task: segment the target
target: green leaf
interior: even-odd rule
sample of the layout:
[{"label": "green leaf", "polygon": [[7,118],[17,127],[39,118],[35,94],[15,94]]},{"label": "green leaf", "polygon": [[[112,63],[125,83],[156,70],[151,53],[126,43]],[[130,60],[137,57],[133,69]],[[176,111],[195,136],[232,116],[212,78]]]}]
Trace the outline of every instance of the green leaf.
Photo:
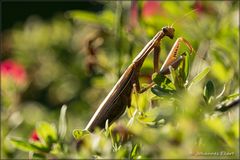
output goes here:
[{"label": "green leaf", "polygon": [[216,99],[219,99],[224,93],[226,89],[226,85],[224,84],[222,91],[221,90],[220,95],[219,93],[216,97]]},{"label": "green leaf", "polygon": [[178,76],[176,72],[172,66],[169,66],[170,74],[171,80],[174,85],[176,85],[176,77]]},{"label": "green leaf", "polygon": [[90,12],[75,10],[73,11],[71,11],[67,12],[67,16],[74,19],[90,23],[99,23],[99,20],[96,14]]},{"label": "green leaf", "polygon": [[152,78],[153,80],[157,85],[155,85],[155,86],[151,88],[151,90],[155,95],[160,96],[172,94],[175,92],[175,87],[173,83],[172,83],[170,79],[169,79],[163,75],[159,74],[153,74]]},{"label": "green leaf", "polygon": [[39,148],[30,143],[25,140],[23,140],[16,138],[10,138],[10,142],[17,148],[23,151],[30,152],[30,151],[33,152],[39,152]]},{"label": "green leaf", "polygon": [[59,155],[63,154],[61,145],[59,144],[61,143],[54,143],[51,149],[51,152],[50,153],[55,155]]},{"label": "green leaf", "polygon": [[46,159],[46,156],[44,154],[38,153],[34,153],[33,155],[33,159]]},{"label": "green leaf", "polygon": [[179,68],[175,70],[172,66],[169,66],[170,73],[170,77],[172,82],[176,89],[183,88],[185,81],[184,83],[181,73],[181,69],[183,64],[182,61],[178,67]]},{"label": "green leaf", "polygon": [[78,21],[88,23],[97,24],[105,27],[109,29],[111,29],[114,25],[115,21],[114,21],[116,17],[113,12],[112,12],[108,10],[104,10],[102,13],[98,14],[85,11],[75,10],[71,11],[68,11],[66,15],[71,18]]},{"label": "green leaf", "polygon": [[210,70],[210,67],[207,67],[201,71],[198,75],[193,78],[188,88],[189,89],[193,84],[197,84],[199,82],[207,75]]},{"label": "green leaf", "polygon": [[165,124],[165,119],[163,119],[160,113],[161,113],[161,109],[160,109],[156,107],[157,108],[154,108],[144,113],[144,115],[140,115],[138,116],[138,120],[144,124],[148,125],[149,127],[153,127],[155,128],[160,126],[161,125]]},{"label": "green leaf", "polygon": [[161,74],[154,73],[152,76],[152,79],[156,84],[161,85],[162,83],[167,85],[171,83],[171,80],[169,79],[165,76]]},{"label": "green leaf", "polygon": [[186,54],[184,64],[184,80],[186,80],[189,74],[190,62],[190,56],[188,52],[186,52]]},{"label": "green leaf", "polygon": [[131,158],[129,159],[135,159],[137,155],[137,152],[139,148],[138,144],[137,144],[132,148],[131,153]]},{"label": "green leaf", "polygon": [[234,99],[240,96],[240,93],[235,93],[231,94],[225,97],[223,100],[229,100]]},{"label": "green leaf", "polygon": [[213,98],[215,94],[215,88],[213,82],[209,80],[205,86],[204,89],[203,93],[205,101],[208,103],[210,103],[212,97]]},{"label": "green leaf", "polygon": [[158,96],[162,96],[171,95],[176,92],[174,91],[176,90],[160,87],[162,86],[155,85],[157,86],[152,87],[151,89],[152,93],[153,93]]},{"label": "green leaf", "polygon": [[234,143],[230,136],[229,136],[225,130],[226,130],[226,127],[223,122],[219,117],[214,117],[216,118],[211,118],[204,120],[205,125],[212,131],[222,138],[225,142],[225,143],[231,147],[235,146],[233,145]]},{"label": "green leaf", "polygon": [[104,27],[105,26],[110,29],[114,26],[116,16],[115,13],[112,12],[108,10],[105,10],[105,11],[101,13],[100,18],[101,23]]},{"label": "green leaf", "polygon": [[39,141],[31,141],[31,144],[35,147],[39,149],[40,151],[45,152],[49,152],[51,150],[51,146],[47,146]]},{"label": "green leaf", "polygon": [[65,105],[63,105],[60,112],[59,123],[59,131],[58,129],[60,139],[64,139],[65,136],[67,131],[67,125],[66,114],[67,106]]},{"label": "green leaf", "polygon": [[105,123],[105,134],[107,138],[110,133],[111,132],[109,126],[109,120],[107,119]]},{"label": "green leaf", "polygon": [[90,134],[90,132],[86,130],[74,129],[73,131],[73,135],[76,140],[79,140],[83,137],[89,134]]},{"label": "green leaf", "polygon": [[113,147],[113,151],[116,152],[120,150],[121,146],[120,144],[116,143],[115,143],[111,146]]},{"label": "green leaf", "polygon": [[57,141],[57,132],[56,128],[54,124],[50,124],[46,122],[39,122],[36,127],[36,130],[38,135],[40,139],[43,144],[49,145]]}]

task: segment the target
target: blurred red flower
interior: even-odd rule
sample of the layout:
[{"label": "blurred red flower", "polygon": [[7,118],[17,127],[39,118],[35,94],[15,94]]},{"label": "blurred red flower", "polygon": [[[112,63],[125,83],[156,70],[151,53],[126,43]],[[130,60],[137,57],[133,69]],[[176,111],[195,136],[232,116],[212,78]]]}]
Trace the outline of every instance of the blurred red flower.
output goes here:
[{"label": "blurred red flower", "polygon": [[[207,1],[204,1],[196,0],[194,4],[193,5],[193,9],[196,9],[196,13],[197,11],[198,15],[205,14],[212,15],[210,14],[216,15],[217,13],[216,8],[215,8],[207,3]],[[224,2],[227,3],[227,1]]]},{"label": "blurred red flower", "polygon": [[204,12],[204,7],[202,3],[203,2],[196,0],[198,1],[195,1],[193,8],[196,9],[197,12],[200,13]]},{"label": "blurred red flower", "polygon": [[161,15],[162,13],[162,7],[161,7],[159,2],[155,1],[146,1],[143,6],[142,13],[143,18],[150,17],[156,15]]},{"label": "blurred red flower", "polygon": [[7,76],[12,78],[16,83],[16,84],[20,85],[25,84],[27,75],[26,76],[26,72],[23,66],[20,64],[12,60],[8,59],[9,60],[6,60],[2,62],[1,63],[0,67],[1,75],[2,77]]},{"label": "blurred red flower", "polygon": [[135,0],[133,0],[131,5],[130,14],[130,26],[133,27],[137,26],[138,22],[138,10],[137,1]]},{"label": "blurred red flower", "polygon": [[36,130],[34,130],[31,135],[30,138],[30,140],[37,141],[39,141],[39,138],[37,133]]}]

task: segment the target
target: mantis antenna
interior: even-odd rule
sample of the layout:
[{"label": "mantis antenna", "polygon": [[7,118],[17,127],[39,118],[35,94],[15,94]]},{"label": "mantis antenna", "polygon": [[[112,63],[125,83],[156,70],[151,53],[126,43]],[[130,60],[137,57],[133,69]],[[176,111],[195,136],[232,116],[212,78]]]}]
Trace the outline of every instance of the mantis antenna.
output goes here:
[{"label": "mantis antenna", "polygon": [[194,12],[198,9],[194,9],[192,10],[187,13],[182,17],[174,21],[172,25],[170,26],[173,27],[173,25],[177,22],[181,20],[192,13],[193,12]]}]

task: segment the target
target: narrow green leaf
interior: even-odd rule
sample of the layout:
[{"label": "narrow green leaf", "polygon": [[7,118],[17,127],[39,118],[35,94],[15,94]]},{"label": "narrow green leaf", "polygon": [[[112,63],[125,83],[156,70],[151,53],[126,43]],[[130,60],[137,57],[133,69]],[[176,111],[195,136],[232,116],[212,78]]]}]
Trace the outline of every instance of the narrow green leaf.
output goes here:
[{"label": "narrow green leaf", "polygon": [[131,159],[135,159],[137,155],[138,148],[139,148],[138,144],[136,144],[131,151]]},{"label": "narrow green leaf", "polygon": [[34,153],[33,155],[33,159],[46,159],[46,156],[44,154],[38,153]]},{"label": "narrow green leaf", "polygon": [[89,134],[90,134],[90,132],[86,130],[74,129],[73,131],[73,135],[76,140],[79,140],[83,137]]},{"label": "narrow green leaf", "polygon": [[67,12],[67,17],[71,18],[78,21],[82,22],[95,24],[103,26],[109,29],[111,29],[114,25],[115,21],[114,21],[116,17],[112,11],[106,10],[99,14],[96,14],[91,12],[76,10],[71,11]]},{"label": "narrow green leaf", "polygon": [[185,75],[184,79],[186,80],[189,74],[190,69],[189,71],[190,65],[190,56],[188,52],[186,52],[186,54],[184,64],[184,77]]},{"label": "narrow green leaf", "polygon": [[224,98],[224,100],[227,100],[234,99],[240,96],[240,93],[235,93],[231,94]]},{"label": "narrow green leaf", "polygon": [[201,71],[198,75],[193,78],[188,88],[189,89],[192,85],[197,83],[201,81],[208,73],[210,71],[210,67],[207,67]]},{"label": "narrow green leaf", "polygon": [[105,135],[108,136],[110,132],[109,125],[109,120],[107,119],[105,123]]},{"label": "narrow green leaf", "polygon": [[15,138],[10,138],[10,142],[17,148],[23,151],[30,152],[30,151],[33,152],[39,152],[39,148],[38,148],[32,144],[28,142],[25,140],[23,140]]},{"label": "narrow green leaf", "polygon": [[102,22],[100,23],[110,29],[114,26],[115,21],[116,17],[115,13],[111,12],[113,11],[106,10],[102,12],[100,16],[100,19],[98,19]]},{"label": "narrow green leaf", "polygon": [[60,139],[64,139],[65,136],[67,131],[67,125],[66,114],[67,106],[65,105],[63,105],[60,112],[59,123],[59,131],[58,129]]},{"label": "narrow green leaf", "polygon": [[99,22],[98,19],[97,15],[93,13],[84,11],[74,10],[75,11],[71,11],[67,12],[67,16],[74,19],[81,21],[87,22],[90,23],[97,23]]},{"label": "narrow green leaf", "polygon": [[216,99],[219,99],[224,93],[226,89],[226,85],[224,84],[222,91],[221,90],[220,95],[219,93],[216,97]]},{"label": "narrow green leaf", "polygon": [[173,67],[171,66],[169,66],[170,73],[171,81],[175,86],[177,84],[175,83],[176,81],[177,74]]}]

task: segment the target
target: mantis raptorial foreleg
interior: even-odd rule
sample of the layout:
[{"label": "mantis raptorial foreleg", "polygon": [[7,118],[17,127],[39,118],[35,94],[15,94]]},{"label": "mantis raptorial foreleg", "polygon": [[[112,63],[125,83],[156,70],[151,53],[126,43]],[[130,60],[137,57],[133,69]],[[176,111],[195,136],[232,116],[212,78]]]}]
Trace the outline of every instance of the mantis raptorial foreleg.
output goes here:
[{"label": "mantis raptorial foreleg", "polygon": [[[170,52],[169,52],[168,56],[164,62],[162,68],[161,66],[160,73],[158,67],[159,67],[158,63],[160,50],[160,46],[156,46],[154,49],[154,60],[153,58],[154,64],[154,72],[158,72],[159,74],[164,74],[162,75],[168,74],[170,73],[169,68],[169,66],[172,66],[175,70],[183,59],[184,61],[185,53],[185,52],[180,55],[182,56],[177,57],[178,51],[179,51],[180,43],[181,42],[183,42],[189,49],[191,54],[194,51],[193,48],[189,42],[182,37],[179,37],[175,42]],[[156,83],[152,82],[145,87],[143,88],[140,87],[140,84],[138,78],[135,79],[134,87],[137,93],[142,93],[149,89],[150,88]]]},{"label": "mantis raptorial foreleg", "polygon": [[[161,73],[162,70],[166,70],[171,64],[176,63],[177,58],[177,54],[180,46],[180,42],[183,42],[189,49],[191,54],[194,51],[192,46],[191,45],[188,41],[181,37],[179,37],[174,44],[171,50],[168,55],[168,56],[162,66],[160,70]],[[177,69],[177,66],[176,67]]]}]

